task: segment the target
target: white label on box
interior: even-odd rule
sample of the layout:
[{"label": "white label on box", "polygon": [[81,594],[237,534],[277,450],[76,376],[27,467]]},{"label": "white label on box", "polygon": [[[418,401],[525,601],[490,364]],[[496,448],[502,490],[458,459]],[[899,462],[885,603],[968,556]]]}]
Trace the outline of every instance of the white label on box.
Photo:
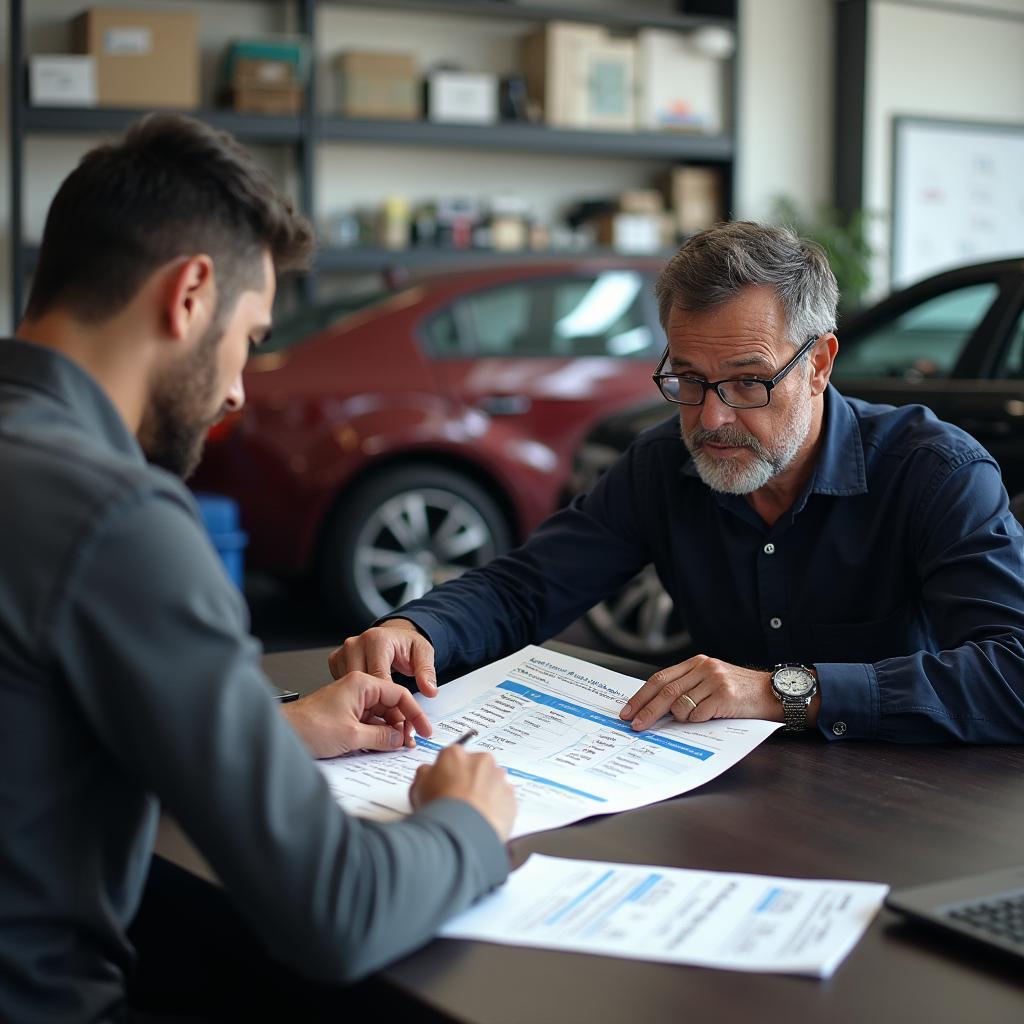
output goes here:
[{"label": "white label on box", "polygon": [[429,77],[428,102],[428,116],[431,121],[440,122],[476,124],[494,124],[498,119],[497,82],[495,75],[460,72],[435,72]]},{"label": "white label on box", "polygon": [[147,55],[153,50],[151,29],[145,26],[128,26],[108,29],[104,32],[103,53],[110,55]]},{"label": "white label on box", "polygon": [[84,55],[35,55],[30,57],[29,98],[33,106],[58,106],[91,107],[97,105],[97,95],[95,61],[93,57]]},{"label": "white label on box", "polygon": [[272,84],[283,83],[288,81],[288,65],[283,62],[269,61],[264,61],[258,66],[257,73],[257,78],[261,83]]},{"label": "white label on box", "polygon": [[645,254],[656,253],[660,246],[660,221],[658,216],[649,214],[619,213],[614,216],[613,227],[613,247],[616,251],[626,254]]}]

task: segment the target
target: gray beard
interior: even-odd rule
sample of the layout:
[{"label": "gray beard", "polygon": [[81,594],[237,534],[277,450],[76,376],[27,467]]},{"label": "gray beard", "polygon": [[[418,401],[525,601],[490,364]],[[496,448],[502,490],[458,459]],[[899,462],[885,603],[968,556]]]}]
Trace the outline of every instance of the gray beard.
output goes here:
[{"label": "gray beard", "polygon": [[[800,403],[796,415],[770,449],[737,426],[728,426],[712,431],[699,428],[689,436],[682,432],[682,437],[702,481],[715,492],[739,495],[749,494],[761,488],[791,465],[808,435],[812,417],[812,403],[808,400]],[[703,449],[702,444],[708,442],[742,446],[754,457],[742,461],[738,458],[721,459],[710,455]]]}]

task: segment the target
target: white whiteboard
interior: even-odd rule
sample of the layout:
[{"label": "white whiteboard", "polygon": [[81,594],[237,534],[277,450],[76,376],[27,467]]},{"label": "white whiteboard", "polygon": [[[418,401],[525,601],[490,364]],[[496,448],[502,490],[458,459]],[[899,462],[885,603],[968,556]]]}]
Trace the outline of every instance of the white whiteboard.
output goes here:
[{"label": "white whiteboard", "polygon": [[973,262],[1024,254],[1024,126],[961,122],[902,117],[894,118],[893,213],[891,276],[894,288],[906,285],[932,273]]}]

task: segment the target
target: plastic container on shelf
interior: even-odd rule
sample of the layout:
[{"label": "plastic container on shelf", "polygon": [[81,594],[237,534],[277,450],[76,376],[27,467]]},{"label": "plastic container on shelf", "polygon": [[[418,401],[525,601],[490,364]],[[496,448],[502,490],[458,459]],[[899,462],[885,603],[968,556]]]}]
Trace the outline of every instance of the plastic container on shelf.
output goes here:
[{"label": "plastic container on shelf", "polygon": [[241,589],[244,582],[244,551],[248,541],[248,535],[239,528],[239,515],[238,504],[232,499],[221,495],[198,493],[195,496],[205,527],[233,582]]}]

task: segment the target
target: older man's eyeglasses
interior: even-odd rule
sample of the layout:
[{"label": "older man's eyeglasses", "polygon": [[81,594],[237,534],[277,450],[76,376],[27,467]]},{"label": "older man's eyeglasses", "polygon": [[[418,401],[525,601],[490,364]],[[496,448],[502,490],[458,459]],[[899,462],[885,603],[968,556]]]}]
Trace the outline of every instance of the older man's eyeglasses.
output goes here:
[{"label": "older man's eyeglasses", "polygon": [[771,378],[733,378],[717,381],[707,381],[685,375],[661,372],[670,354],[667,347],[652,378],[665,398],[676,405],[699,406],[703,404],[709,390],[714,390],[723,403],[734,408],[759,408],[769,405],[771,392],[790,372],[821,336],[817,334],[807,339],[789,362]]}]

